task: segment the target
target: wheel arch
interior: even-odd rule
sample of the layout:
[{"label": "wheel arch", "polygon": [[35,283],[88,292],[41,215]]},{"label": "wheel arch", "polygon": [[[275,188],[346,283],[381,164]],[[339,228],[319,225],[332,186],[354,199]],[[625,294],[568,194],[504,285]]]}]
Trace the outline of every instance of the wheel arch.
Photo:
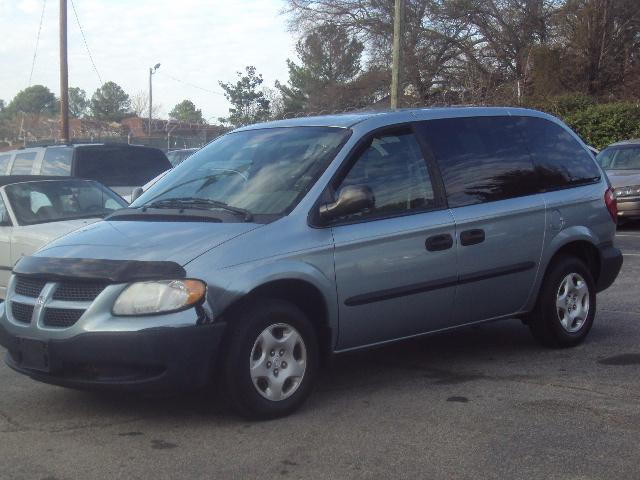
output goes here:
[{"label": "wheel arch", "polygon": [[235,320],[238,310],[260,298],[280,299],[291,303],[304,312],[315,328],[318,338],[320,351],[323,362],[330,358],[337,338],[338,328],[336,293],[335,286],[323,275],[317,276],[321,273],[316,270],[308,271],[309,265],[305,265],[305,271],[288,269],[263,275],[256,271],[248,272],[246,278],[253,278],[253,283],[244,283],[244,288],[228,288],[233,294],[233,299],[226,301],[225,306],[217,316],[217,320],[226,322],[232,325]]},{"label": "wheel arch", "polygon": [[564,255],[574,256],[584,262],[591,273],[596,284],[600,275],[601,263],[600,255],[595,238],[591,235],[582,234],[578,236],[566,237],[547,247],[547,249],[550,253],[542,263],[536,284],[527,306],[526,311],[531,311],[535,306],[539,296],[545,278],[549,270],[556,260],[558,258]]},{"label": "wheel arch", "polygon": [[591,273],[596,284],[600,275],[601,264],[600,257],[600,253],[596,245],[587,240],[582,239],[568,242],[558,248],[548,262],[545,270],[545,274],[553,263],[559,256],[566,255],[576,257],[584,262]]}]

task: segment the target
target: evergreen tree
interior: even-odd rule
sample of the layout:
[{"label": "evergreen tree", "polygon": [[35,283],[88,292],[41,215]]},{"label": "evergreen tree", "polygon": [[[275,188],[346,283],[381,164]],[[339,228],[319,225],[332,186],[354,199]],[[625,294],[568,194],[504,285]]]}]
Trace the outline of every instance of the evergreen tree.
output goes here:
[{"label": "evergreen tree", "polygon": [[264,91],[258,89],[263,82],[262,74],[256,74],[256,68],[253,66],[247,66],[245,75],[240,72],[236,72],[239,78],[236,83],[228,82],[229,83],[218,82],[225,92],[225,96],[232,106],[229,110],[229,117],[219,119],[223,122],[228,123],[235,127],[251,124],[267,120],[270,114],[270,102],[265,96]]},{"label": "evergreen tree", "polygon": [[90,106],[92,116],[97,119],[111,121],[119,121],[130,114],[130,101],[129,96],[125,93],[121,87],[114,82],[108,81],[95,91],[91,99]]},{"label": "evergreen tree", "polygon": [[346,30],[332,23],[328,23],[318,27],[298,42],[296,48],[300,64],[288,59],[289,79],[287,86],[276,81],[276,86],[282,94],[285,112],[313,111],[348,107],[351,100],[348,87],[355,79],[361,71],[361,57],[364,47],[362,43],[348,34]]},{"label": "evergreen tree", "polygon": [[10,103],[7,108],[11,113],[16,113],[20,112],[37,114],[42,113],[47,113],[52,114],[56,112],[57,108],[56,96],[46,87],[42,85],[34,85],[17,93]]},{"label": "evergreen tree", "polygon": [[174,106],[174,107],[169,113],[170,117],[176,120],[190,123],[194,123],[203,124],[204,120],[202,116],[202,112],[200,109],[196,109],[195,104],[191,101],[186,99],[181,102]]}]

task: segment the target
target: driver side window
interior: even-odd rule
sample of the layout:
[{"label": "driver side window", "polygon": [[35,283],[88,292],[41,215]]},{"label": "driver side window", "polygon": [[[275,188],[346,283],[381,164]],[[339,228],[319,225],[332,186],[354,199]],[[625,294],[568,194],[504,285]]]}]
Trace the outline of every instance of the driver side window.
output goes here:
[{"label": "driver side window", "polygon": [[373,194],[375,201],[373,208],[343,217],[342,221],[365,219],[429,210],[435,208],[435,198],[429,173],[419,145],[413,132],[382,134],[373,138],[370,144],[360,155],[336,191],[336,198],[342,188],[353,185],[368,187]]}]

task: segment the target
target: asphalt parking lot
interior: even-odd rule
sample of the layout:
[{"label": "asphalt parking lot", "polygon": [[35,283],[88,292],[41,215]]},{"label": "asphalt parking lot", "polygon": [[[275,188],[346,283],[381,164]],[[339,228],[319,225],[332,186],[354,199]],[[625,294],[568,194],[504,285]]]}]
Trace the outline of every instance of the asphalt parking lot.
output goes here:
[{"label": "asphalt parking lot", "polygon": [[617,241],[625,254],[623,271],[613,287],[600,295],[596,323],[586,343],[571,350],[546,350],[535,344],[527,329],[518,321],[500,322],[368,352],[341,357],[323,374],[317,390],[302,410],[290,418],[252,424],[228,413],[212,393],[153,398],[100,395],[41,385],[0,365],[0,479],[62,479],[303,478],[341,479],[348,478],[521,478],[580,479],[640,477],[640,224],[619,230]]}]

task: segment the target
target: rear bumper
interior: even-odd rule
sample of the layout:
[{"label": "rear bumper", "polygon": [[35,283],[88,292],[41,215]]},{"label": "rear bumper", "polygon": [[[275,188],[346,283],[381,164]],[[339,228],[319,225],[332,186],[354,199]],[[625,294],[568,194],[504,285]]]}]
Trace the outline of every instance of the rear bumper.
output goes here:
[{"label": "rear bumper", "polygon": [[618,219],[640,219],[640,199],[626,200],[622,198],[617,198]]},{"label": "rear bumper", "polygon": [[75,388],[108,390],[157,391],[203,387],[209,382],[225,325],[221,323],[194,326],[153,328],[132,332],[93,332],[81,334],[67,339],[51,339],[42,342],[47,356],[47,372],[23,367],[20,346],[21,339],[0,325],[0,343],[7,349],[6,362],[11,368],[42,382]]},{"label": "rear bumper", "polygon": [[598,248],[600,256],[600,271],[596,287],[598,292],[605,290],[613,284],[621,269],[623,262],[623,257],[621,251],[610,243],[600,245]]}]

